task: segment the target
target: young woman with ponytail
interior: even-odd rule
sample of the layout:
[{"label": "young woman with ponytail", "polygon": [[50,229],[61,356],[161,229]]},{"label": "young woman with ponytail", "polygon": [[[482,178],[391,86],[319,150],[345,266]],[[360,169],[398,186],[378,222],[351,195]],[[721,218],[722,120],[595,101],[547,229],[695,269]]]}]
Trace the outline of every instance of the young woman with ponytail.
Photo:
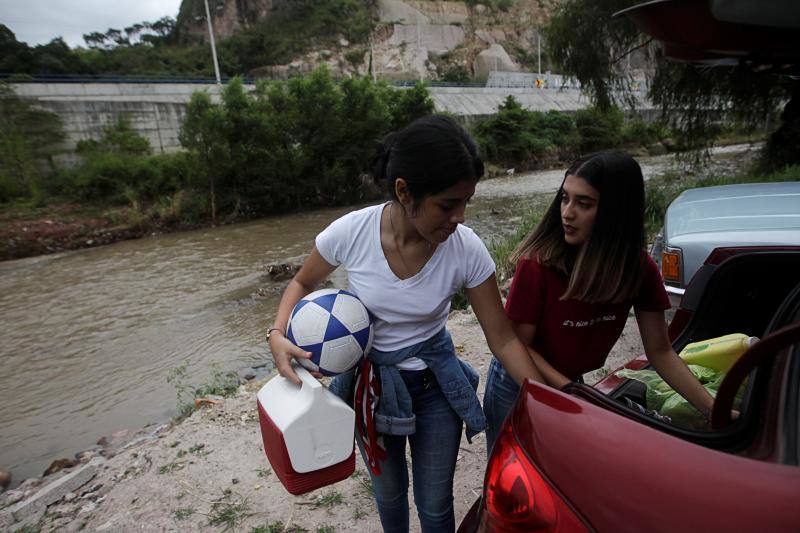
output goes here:
[{"label": "young woman with ponytail", "polygon": [[269,343],[279,373],[299,383],[289,361],[310,356],[281,335],[296,302],[312,291],[341,264],[348,272],[349,290],[357,295],[375,318],[373,348],[357,372],[336,376],[329,388],[357,407],[356,440],[370,472],[383,531],[409,531],[408,473],[405,444],[410,444],[415,502],[422,532],[454,532],[453,481],[463,424],[469,438],[487,427],[476,393],[478,374],[466,363],[457,358],[451,339],[445,327],[452,297],[464,288],[490,347],[516,384],[527,378],[542,380],[526,349],[515,334],[503,310],[494,272],[496,267],[483,242],[464,224],[466,206],[485,170],[474,141],[462,127],[451,118],[434,115],[421,118],[386,139],[375,164],[375,179],[386,185],[392,200],[346,214],[317,235],[311,254],[283,294]]}]

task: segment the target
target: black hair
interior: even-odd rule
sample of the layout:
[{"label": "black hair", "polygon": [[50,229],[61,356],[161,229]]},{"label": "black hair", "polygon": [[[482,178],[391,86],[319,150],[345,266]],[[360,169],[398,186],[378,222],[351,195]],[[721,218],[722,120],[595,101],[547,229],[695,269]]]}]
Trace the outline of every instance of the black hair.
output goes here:
[{"label": "black hair", "polygon": [[425,197],[438,193],[466,180],[477,180],[484,175],[484,165],[475,142],[466,130],[452,118],[444,115],[428,115],[417,119],[401,130],[390,134],[385,138],[373,163],[373,173],[376,183],[384,185],[393,199],[397,200],[394,185],[398,178],[405,179],[416,208]]}]

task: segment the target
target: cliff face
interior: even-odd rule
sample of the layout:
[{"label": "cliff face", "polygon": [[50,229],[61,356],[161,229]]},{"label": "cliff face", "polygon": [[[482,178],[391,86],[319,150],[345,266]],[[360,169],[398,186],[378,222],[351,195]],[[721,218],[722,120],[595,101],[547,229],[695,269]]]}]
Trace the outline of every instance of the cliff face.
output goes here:
[{"label": "cliff face", "polygon": [[[507,12],[476,3],[473,7],[461,1],[399,0],[362,0],[368,4],[375,17],[376,25],[367,43],[351,43],[342,37],[335,47],[312,46],[311,51],[284,65],[270,65],[254,69],[250,75],[279,78],[308,72],[325,63],[335,76],[364,75],[368,73],[371,53],[374,72],[382,79],[425,79],[460,78],[485,79],[490,70],[529,71],[538,69],[537,38],[539,29],[559,0],[515,0]],[[250,25],[266,20],[274,9],[279,9],[281,2],[299,0],[209,0],[216,39],[219,41]],[[183,0],[178,18],[178,30],[183,39],[207,41],[206,20],[196,18],[205,16],[203,0]],[[546,70],[548,66],[545,58],[542,68]]]},{"label": "cliff face", "polygon": [[[273,9],[273,0],[208,0],[209,8],[211,15],[216,39],[220,40],[230,36],[239,30],[252,24],[265,20]],[[177,27],[182,39],[192,41],[198,40],[204,42],[208,41],[208,34],[204,0],[182,0],[177,20]]]}]

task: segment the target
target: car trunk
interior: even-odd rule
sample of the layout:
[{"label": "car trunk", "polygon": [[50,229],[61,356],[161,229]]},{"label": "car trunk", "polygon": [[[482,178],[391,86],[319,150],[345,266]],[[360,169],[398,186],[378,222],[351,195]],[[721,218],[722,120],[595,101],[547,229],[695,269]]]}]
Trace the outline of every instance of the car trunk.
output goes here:
[{"label": "car trunk", "polygon": [[[785,443],[776,441],[779,426],[786,423],[778,394],[768,394],[783,385],[793,360],[786,349],[749,374],[740,420],[722,429],[702,431],[683,429],[647,416],[621,403],[626,396],[644,404],[645,385],[631,380],[624,381],[607,394],[585,385],[573,384],[560,391],[527,381],[513,412],[512,422],[517,439],[532,463],[571,507],[596,530],[637,531],[643,523],[652,531],[672,531],[687,527],[700,530],[752,529],[759,524],[784,530],[796,514],[787,497],[800,481],[800,470],[787,471],[781,463],[792,463],[781,455]],[[694,314],[674,343],[677,350],[691,342],[735,332],[761,337],[800,316],[800,286],[800,252],[738,255],[723,262],[706,277],[703,298],[697,298]],[[732,513],[730,508],[744,502],[748,509],[760,509],[752,513]],[[796,415],[795,419],[788,431],[797,431]]]},{"label": "car trunk", "polygon": [[[787,297],[800,282],[800,252],[787,250],[763,252],[753,252],[734,256],[717,265],[706,265],[700,279],[685,296],[682,307],[689,307],[691,318],[673,340],[676,353],[689,343],[733,333],[741,333],[760,338],[782,325],[776,314]],[[752,442],[758,430],[752,423],[735,431],[693,431],[662,423],[636,413],[636,418],[678,437],[709,447],[733,451],[746,449]],[[591,396],[594,402],[609,403],[608,398],[622,405],[626,398],[646,407],[646,385],[636,380],[620,380],[611,376],[607,381],[618,384],[612,388],[602,382],[596,388],[607,394],[590,394],[583,388],[574,392],[582,397]],[[765,393],[768,369],[762,369],[760,378],[757,370],[747,384],[742,405],[743,412],[753,407]],[[650,368],[643,356],[629,366],[633,368]],[[624,407],[622,412],[628,417],[633,411]]]}]

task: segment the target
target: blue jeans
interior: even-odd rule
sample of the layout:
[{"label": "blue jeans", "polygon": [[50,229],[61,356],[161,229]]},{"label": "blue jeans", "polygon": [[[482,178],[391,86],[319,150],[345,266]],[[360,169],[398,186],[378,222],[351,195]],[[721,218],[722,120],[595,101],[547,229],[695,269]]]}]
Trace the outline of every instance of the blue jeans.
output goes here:
[{"label": "blue jeans", "polygon": [[[378,510],[384,532],[400,532],[405,533],[409,531],[408,470],[406,459],[406,439],[410,445],[411,452],[414,496],[422,532],[451,532],[455,530],[453,498],[453,482],[463,423],[444,397],[432,373],[428,370],[420,371],[400,371],[412,400],[413,411],[416,416],[416,429],[414,434],[407,436],[383,435],[388,458],[380,464],[381,474],[377,476],[370,473]],[[360,435],[356,432],[356,439],[366,463]]]},{"label": "blue jeans", "polygon": [[488,371],[483,406],[487,422],[486,438],[487,456],[491,453],[492,448],[499,434],[501,426],[516,401],[520,388],[497,359],[493,357]]}]

